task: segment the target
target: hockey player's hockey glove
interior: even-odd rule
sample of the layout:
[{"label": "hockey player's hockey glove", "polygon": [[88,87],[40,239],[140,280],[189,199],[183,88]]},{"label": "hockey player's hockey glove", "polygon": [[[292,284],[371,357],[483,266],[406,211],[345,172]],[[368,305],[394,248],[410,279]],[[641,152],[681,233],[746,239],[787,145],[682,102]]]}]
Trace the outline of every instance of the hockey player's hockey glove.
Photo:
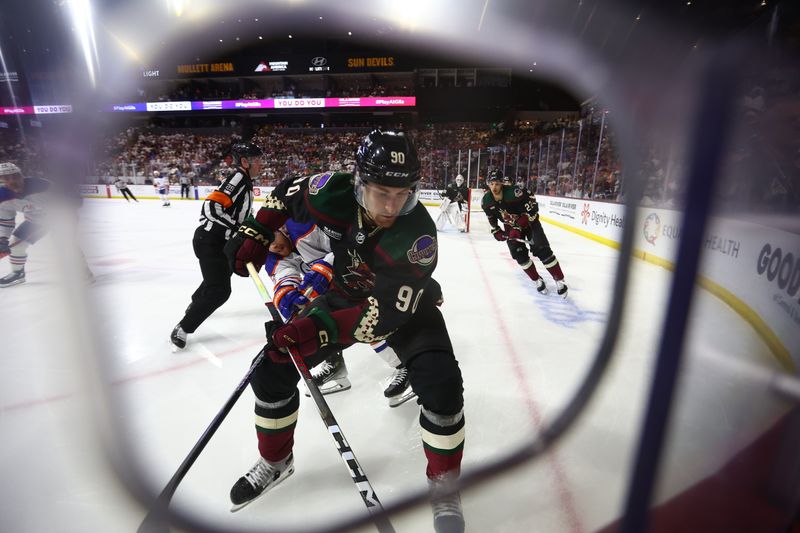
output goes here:
[{"label": "hockey player's hockey glove", "polygon": [[310,302],[294,285],[288,284],[276,288],[273,300],[281,314],[286,320],[290,320],[297,312]]},{"label": "hockey player's hockey glove", "polygon": [[313,288],[313,292],[310,295],[312,299],[328,291],[333,275],[333,270],[331,265],[324,260],[317,260],[310,264],[311,270],[305,274],[302,282],[298,288],[301,293],[305,294],[309,287]]},{"label": "hockey player's hockey glove", "polygon": [[246,263],[252,262],[257,271],[264,265],[270,244],[274,238],[273,232],[263,225],[254,217],[248,216],[247,218],[225,245],[224,252],[228,260],[231,271],[242,277],[248,277]]},{"label": "hockey player's hockey glove", "polygon": [[272,339],[274,332],[283,324],[279,321],[271,320],[264,323],[265,328],[265,332],[266,338],[268,342],[268,346],[272,346]]},{"label": "hockey player's hockey glove", "polygon": [[530,225],[531,219],[527,214],[523,214],[519,216],[518,216],[516,220],[516,223],[519,228],[523,230],[527,229]]},{"label": "hockey player's hockey glove", "polygon": [[280,321],[273,320],[264,323],[267,342],[267,344],[264,348],[268,357],[273,361],[277,363],[284,364],[292,362],[291,361],[287,350],[279,350],[274,344],[272,340],[275,331],[283,325]]},{"label": "hockey player's hockey glove", "polygon": [[508,235],[506,235],[505,231],[498,227],[492,229],[492,234],[494,238],[498,241],[505,241],[509,239]]},{"label": "hockey player's hockey glove", "polygon": [[525,237],[520,229],[512,228],[507,233],[507,239],[510,240],[524,240]]},{"label": "hockey player's hockey glove", "polygon": [[0,239],[0,259],[1,259],[9,255],[10,255],[11,251],[9,245],[9,239],[4,237]]},{"label": "hockey player's hockey glove", "polygon": [[295,349],[301,356],[306,357],[313,355],[321,348],[337,342],[338,329],[336,323],[329,314],[314,308],[306,317],[296,319],[277,328],[272,336],[272,343],[279,349]]}]

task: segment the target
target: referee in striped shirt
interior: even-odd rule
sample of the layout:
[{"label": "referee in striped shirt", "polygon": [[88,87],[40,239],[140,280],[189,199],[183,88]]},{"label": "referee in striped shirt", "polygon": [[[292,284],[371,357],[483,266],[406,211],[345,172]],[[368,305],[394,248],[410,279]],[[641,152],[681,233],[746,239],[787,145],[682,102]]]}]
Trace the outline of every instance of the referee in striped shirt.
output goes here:
[{"label": "referee in striped shirt", "polygon": [[173,330],[170,339],[176,350],[185,348],[187,335],[194,332],[213,312],[227,301],[231,292],[231,273],[228,261],[223,251],[226,242],[251,213],[253,200],[253,185],[251,176],[259,175],[263,161],[263,152],[259,147],[251,142],[234,144],[231,148],[232,166],[234,170],[203,202],[200,219],[200,225],[195,231],[193,239],[194,252],[199,261],[203,280],[193,295],[183,317]]}]

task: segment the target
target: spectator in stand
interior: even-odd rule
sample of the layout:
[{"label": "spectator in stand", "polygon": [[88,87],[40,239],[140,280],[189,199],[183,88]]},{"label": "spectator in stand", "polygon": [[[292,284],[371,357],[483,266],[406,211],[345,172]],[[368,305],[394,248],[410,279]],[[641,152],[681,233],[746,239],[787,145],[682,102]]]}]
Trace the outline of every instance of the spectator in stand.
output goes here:
[{"label": "spectator in stand", "polygon": [[[528,188],[543,193],[557,193],[548,189],[547,182],[568,174],[579,177],[563,194],[590,195],[595,172],[602,187],[594,186],[595,196],[612,199],[618,188],[601,182],[619,166],[613,148],[613,133],[607,127],[603,132],[598,164],[595,169],[601,115],[597,113],[582,118],[580,126],[574,118],[546,122],[527,121],[505,124],[502,129],[479,123],[456,123],[425,125],[414,134],[424,175],[420,184],[424,188],[444,188],[444,162],[448,164],[448,177],[456,167],[477,166],[480,151],[480,167],[494,168],[502,165],[503,151],[489,151],[488,147],[505,147],[506,156],[514,154],[516,161],[506,163],[518,172],[526,169],[540,177],[537,184],[529,183]],[[97,165],[104,172],[125,176],[130,170],[170,168],[195,169],[199,176],[213,176],[220,153],[231,141],[225,134],[195,135],[184,132],[162,133],[154,128],[130,128],[106,139],[104,160]],[[337,167],[345,169],[350,163],[339,155],[353,152],[360,136],[369,131],[373,124],[348,122],[334,118],[323,130],[305,125],[278,124],[263,126],[255,133],[257,141],[271,147],[269,164],[265,167],[262,186],[271,186],[287,175],[299,175]],[[330,86],[333,95],[351,91],[356,96],[363,96],[365,91],[396,93],[392,81],[366,76],[357,79],[347,86]],[[200,86],[196,83],[191,87],[216,91],[225,89],[210,84]],[[180,123],[160,118],[158,124],[185,126],[183,118]],[[261,90],[284,90],[279,86],[258,85]],[[548,152],[540,141],[549,139],[554,144]],[[666,157],[653,154],[654,159],[661,161]],[[246,92],[257,90],[245,84]],[[470,150],[473,158],[466,160]],[[342,132],[340,125],[349,128]]]}]

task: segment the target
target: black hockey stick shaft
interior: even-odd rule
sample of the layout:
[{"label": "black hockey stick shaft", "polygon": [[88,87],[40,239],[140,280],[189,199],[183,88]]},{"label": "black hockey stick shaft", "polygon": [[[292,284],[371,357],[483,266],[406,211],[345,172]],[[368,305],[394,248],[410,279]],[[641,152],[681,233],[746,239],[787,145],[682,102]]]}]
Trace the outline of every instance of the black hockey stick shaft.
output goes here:
[{"label": "black hockey stick shaft", "polygon": [[[335,441],[341,457],[345,463],[368,511],[374,517],[375,525],[380,533],[395,533],[394,529],[384,512],[383,506],[351,448],[324,397],[315,383],[303,358],[293,350],[289,350],[289,356],[306,385],[322,419],[332,437]],[[247,263],[247,269],[251,278],[263,300],[275,320],[285,321],[275,308],[268,290],[261,280],[257,270],[251,263]]]},{"label": "black hockey stick shaft", "polygon": [[212,437],[218,429],[237,401],[249,383],[254,372],[263,359],[265,353],[263,349],[253,361],[249,369],[229,398],[215,417],[186,457],[160,494],[137,531],[138,533],[168,532],[167,510],[171,500],[179,485]]}]

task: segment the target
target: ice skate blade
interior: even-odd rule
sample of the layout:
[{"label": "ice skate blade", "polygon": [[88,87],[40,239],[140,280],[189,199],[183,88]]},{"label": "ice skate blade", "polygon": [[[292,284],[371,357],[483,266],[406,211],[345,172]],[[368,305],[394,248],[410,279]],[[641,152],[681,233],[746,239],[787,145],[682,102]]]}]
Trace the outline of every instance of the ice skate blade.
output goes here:
[{"label": "ice skate blade", "polygon": [[[320,387],[319,390],[323,395],[327,395],[348,390],[351,388],[351,384],[349,380],[343,379],[345,380],[340,379],[338,382],[329,382],[324,385],[329,385],[333,383],[333,386],[328,387],[324,388]],[[305,394],[306,397],[310,397],[311,395],[308,389],[306,389]]]},{"label": "ice skate blade", "polygon": [[279,485],[286,479],[291,476],[294,472],[294,467],[293,465],[288,468],[280,478],[272,485],[267,489],[260,493],[259,495],[252,499],[240,504],[232,506],[230,512],[234,513],[238,511],[257,500],[272,490]]},{"label": "ice skate blade", "polygon": [[389,403],[389,406],[393,408],[398,406],[412,399],[417,397],[415,392],[409,388],[410,389],[401,394],[396,396],[387,398]]}]

